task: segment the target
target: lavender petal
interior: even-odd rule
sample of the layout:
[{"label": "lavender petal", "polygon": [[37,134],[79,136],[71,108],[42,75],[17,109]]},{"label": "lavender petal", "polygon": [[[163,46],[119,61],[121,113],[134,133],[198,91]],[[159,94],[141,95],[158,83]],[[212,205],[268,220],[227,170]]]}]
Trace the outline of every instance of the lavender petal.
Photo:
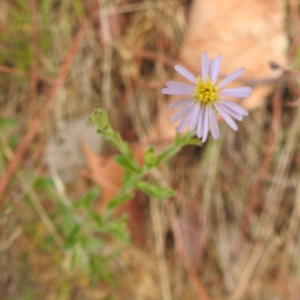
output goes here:
[{"label": "lavender petal", "polygon": [[207,106],[203,107],[205,108],[205,112],[203,122],[203,127],[202,142],[203,144],[206,140],[208,135],[209,130],[208,121],[208,116],[209,110]]},{"label": "lavender petal", "polygon": [[219,138],[219,128],[216,116],[214,111],[212,107],[211,106],[208,108],[209,112],[209,117],[210,127],[212,135],[215,140]]},{"label": "lavender petal", "polygon": [[237,129],[238,131],[238,128],[236,124],[229,115],[223,108],[221,104],[220,106],[216,107],[218,108],[218,111],[225,121],[232,129],[236,131]]},{"label": "lavender petal", "polygon": [[177,128],[176,127],[177,132],[181,132],[186,126],[191,119],[194,111],[194,107],[190,107],[190,108],[184,117],[179,124]]},{"label": "lavender petal", "polygon": [[219,106],[222,106],[223,110],[225,110],[225,112],[226,112],[231,116],[240,121],[244,120],[243,119],[243,116],[230,108],[226,106],[219,103],[216,103],[214,104],[217,110],[219,110]]},{"label": "lavender petal", "polygon": [[180,118],[184,116],[191,107],[191,105],[186,105],[183,107],[174,114],[171,119],[170,122],[173,123],[177,122]]},{"label": "lavender petal", "polygon": [[244,72],[244,68],[239,68],[241,69],[238,69],[233,72],[226,77],[219,83],[218,87],[221,88],[225,86],[233,81],[237,78]]},{"label": "lavender petal", "polygon": [[172,87],[168,88],[163,88],[161,92],[164,94],[169,95],[189,95],[193,94],[194,90],[193,88],[181,87]]},{"label": "lavender petal", "polygon": [[182,105],[186,105],[185,104],[187,105],[193,102],[194,100],[194,98],[182,98],[184,99],[180,99],[171,103],[169,106],[169,108],[173,109],[174,108],[178,107]]},{"label": "lavender petal", "polygon": [[212,84],[213,83],[215,83],[218,77],[221,64],[222,58],[222,56],[220,55],[218,55],[215,60],[212,69],[210,76]]},{"label": "lavender petal", "polygon": [[202,107],[200,104],[200,110],[198,122],[197,131],[197,136],[198,138],[202,138],[203,132],[204,117],[205,115],[206,106],[203,105]]},{"label": "lavender petal", "polygon": [[225,91],[220,91],[219,94],[221,96],[235,97],[240,98],[247,98],[251,96],[249,93],[245,93],[233,92],[227,91],[223,90]]},{"label": "lavender petal", "polygon": [[172,87],[179,88],[190,88],[195,89],[195,86],[189,84],[173,81],[167,81],[166,84],[167,87],[172,88],[170,87],[174,88]]},{"label": "lavender petal", "polygon": [[212,74],[214,69],[215,60],[213,59],[211,59],[209,65],[209,75],[208,73],[210,80],[212,78]]},{"label": "lavender petal", "polygon": [[249,112],[241,106],[231,101],[224,99],[220,99],[219,101],[225,106],[231,109],[244,116],[250,115],[249,114]]},{"label": "lavender petal", "polygon": [[250,93],[252,92],[252,88],[250,87],[244,86],[246,87],[241,87],[226,89],[221,90],[220,92],[230,92],[245,93]]},{"label": "lavender petal", "polygon": [[179,65],[175,65],[174,67],[176,71],[184,77],[189,80],[195,84],[197,84],[197,78],[189,71],[185,68]]},{"label": "lavender petal", "polygon": [[201,61],[202,67],[202,82],[206,82],[207,76],[208,76],[209,62],[208,56],[206,52],[203,52],[202,55],[202,63]]},{"label": "lavender petal", "polygon": [[199,118],[200,108],[200,104],[198,101],[194,106],[194,108],[190,124],[189,131],[191,131],[192,132],[195,128],[197,124]]}]

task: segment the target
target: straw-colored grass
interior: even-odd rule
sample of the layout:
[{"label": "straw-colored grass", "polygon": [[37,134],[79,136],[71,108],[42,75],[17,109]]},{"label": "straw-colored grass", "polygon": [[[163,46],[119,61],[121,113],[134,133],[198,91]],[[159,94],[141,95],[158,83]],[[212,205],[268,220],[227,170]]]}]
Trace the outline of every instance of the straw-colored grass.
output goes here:
[{"label": "straw-colored grass", "polygon": [[[1,148],[0,172],[8,181],[0,200],[0,299],[170,299],[287,300],[300,299],[300,239],[298,231],[300,218],[299,157],[300,118],[299,103],[299,82],[289,73],[285,74],[261,107],[254,111],[240,124],[238,132],[233,132],[221,124],[221,138],[217,142],[211,139],[202,147],[187,146],[167,165],[151,175],[152,179],[159,180],[171,186],[178,192],[174,200],[161,203],[141,198],[131,222],[141,224],[143,238],[126,246],[110,265],[114,279],[112,283],[91,279],[87,274],[68,270],[64,264],[61,249],[62,241],[52,222],[52,215],[55,204],[50,195],[39,191],[32,185],[36,178],[49,176],[56,180],[56,192],[67,199],[74,199],[86,191],[93,183],[80,175],[65,184],[46,161],[45,153],[51,139],[63,139],[68,133],[70,122],[86,116],[96,107],[108,108],[113,127],[120,131],[124,139],[136,145],[152,142],[159,145],[167,143],[153,136],[153,129],[166,100],[160,92],[165,80],[173,75],[172,65],[177,62],[187,27],[187,18],[191,1],[139,1],[117,0],[107,1],[69,0],[65,1],[45,0],[30,0],[28,6],[17,0],[5,0],[0,6],[0,105],[2,118],[11,118],[17,121],[14,127],[4,131],[0,138]],[[298,41],[292,20],[287,26],[287,34],[291,42],[291,63],[299,61]],[[101,152],[111,152],[110,146],[104,145]],[[107,247],[114,247],[116,242],[109,240]],[[8,172],[8,165],[15,161],[15,165]],[[20,142],[25,146],[18,153]],[[63,166],[65,156],[58,160]],[[82,29],[82,36],[75,37]],[[82,160],[77,167],[82,168]]]}]

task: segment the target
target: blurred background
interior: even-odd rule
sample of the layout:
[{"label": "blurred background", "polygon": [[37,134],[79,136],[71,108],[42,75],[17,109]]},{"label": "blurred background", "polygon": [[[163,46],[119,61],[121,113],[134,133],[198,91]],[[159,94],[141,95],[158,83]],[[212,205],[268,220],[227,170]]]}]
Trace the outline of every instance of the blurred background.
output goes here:
[{"label": "blurred background", "polygon": [[[205,1],[201,0],[0,0],[0,299],[107,299],[174,300],[178,299],[229,300],[300,300],[300,247],[299,224],[300,219],[299,150],[300,120],[299,103],[300,27],[300,4],[298,0]],[[173,66],[178,63],[187,67],[197,76],[200,71],[200,56],[204,50],[211,56],[222,54],[221,78],[242,66],[246,69],[240,83],[253,87],[253,96],[239,103],[251,111],[235,133],[220,121],[221,137],[217,142],[211,138],[202,146],[187,146],[169,162],[156,170],[150,177],[176,190],[176,197],[158,202],[139,192],[115,213],[114,220],[106,224],[103,218],[105,206],[121,187],[123,171],[113,160],[116,150],[98,134],[88,118],[93,108],[107,108],[112,125],[130,145],[138,160],[142,161],[143,151],[152,145],[158,153],[175,138],[175,126],[168,123],[173,112],[167,106],[174,99],[161,94],[166,81],[171,79],[182,80],[174,71]]]}]

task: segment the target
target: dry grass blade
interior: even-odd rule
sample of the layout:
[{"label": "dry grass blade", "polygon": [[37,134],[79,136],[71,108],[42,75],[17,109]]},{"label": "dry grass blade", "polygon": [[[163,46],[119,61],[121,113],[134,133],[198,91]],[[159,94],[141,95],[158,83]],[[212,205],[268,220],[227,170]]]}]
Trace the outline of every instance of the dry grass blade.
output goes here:
[{"label": "dry grass blade", "polygon": [[[4,299],[101,299],[141,299],[192,300],[196,299],[267,300],[300,300],[300,236],[298,232],[300,213],[299,169],[300,165],[299,61],[299,0],[210,1],[194,0],[152,1],[107,0],[45,1],[29,0],[27,5],[21,1],[0,1],[0,105],[1,109],[0,132],[0,211],[0,230],[1,236],[0,289]],[[131,146],[139,162],[143,162],[143,151],[151,145],[157,154],[173,140],[176,132],[169,120],[174,111],[168,108],[170,98],[161,93],[162,86],[175,75],[173,66],[178,63],[199,74],[199,57],[206,50],[210,57],[220,53],[223,57],[220,77],[224,77],[236,68],[245,67],[242,83],[254,87],[253,97],[241,103],[252,111],[238,126],[236,133],[220,123],[221,138],[217,141],[211,138],[201,147],[187,146],[174,158],[150,174],[156,183],[176,189],[176,196],[163,204],[155,202],[140,192],[134,193],[134,198],[116,212],[128,214],[128,226],[133,238],[129,246],[125,245],[113,258],[109,267],[119,284],[111,285],[80,271],[62,272],[61,263],[65,253],[61,246],[66,222],[55,199],[59,197],[67,207],[79,202],[78,218],[90,218],[80,200],[95,196],[94,184],[100,187],[100,198],[96,205],[98,214],[122,186],[123,169],[113,162],[113,150],[105,141],[96,147],[81,146],[81,136],[87,137],[89,130],[83,125],[74,126],[76,120],[85,118],[95,106],[107,108],[112,125]],[[50,160],[42,159],[52,140],[62,147],[71,140],[66,152],[52,151]],[[62,163],[74,157],[80,163],[76,169]],[[105,233],[104,249],[109,255],[111,250],[110,237]],[[61,170],[70,172],[73,178],[66,182]],[[87,225],[85,230],[88,247],[91,234]],[[10,119],[17,120],[16,125],[6,126]],[[78,174],[85,162],[88,170]],[[100,265],[93,270],[106,273]],[[96,137],[91,135],[91,140],[96,143]],[[268,63],[274,61],[272,70]]]},{"label": "dry grass blade", "polygon": [[165,234],[163,228],[161,214],[159,204],[155,199],[152,199],[151,204],[150,202],[152,223],[154,235],[157,260],[160,278],[161,291],[163,300],[171,300],[172,298],[169,275],[165,253],[164,240],[164,236]]},{"label": "dry grass blade", "polygon": [[[50,91],[44,106],[40,112],[33,120],[25,136],[20,143],[15,153],[13,158],[8,165],[4,174],[0,182],[0,198],[3,198],[6,189],[8,184],[16,169],[19,165],[23,155],[27,148],[29,143],[30,143],[36,134],[42,122],[46,116],[58,92],[62,86],[64,82],[67,75],[69,69],[75,57],[77,51],[83,39],[89,23],[85,23],[82,27],[74,37],[73,40],[72,45],[69,50],[64,61],[61,66],[56,80],[54,85]],[[4,199],[0,203],[0,211],[4,204]]]},{"label": "dry grass blade", "polygon": [[257,244],[253,249],[251,256],[250,256],[246,266],[245,267],[243,272],[230,300],[237,300],[242,299],[244,293],[247,288],[250,279],[262,255],[263,249],[264,249],[262,244]]},{"label": "dry grass blade", "polygon": [[191,265],[191,263],[186,252],[185,246],[180,232],[179,223],[177,219],[176,218],[173,205],[170,202],[168,205],[169,214],[172,222],[172,228],[174,233],[175,239],[177,246],[177,248],[179,252],[185,269],[189,276],[189,279],[194,288],[195,291],[199,299],[208,300],[210,299],[207,293],[199,281],[199,280],[194,269]]}]

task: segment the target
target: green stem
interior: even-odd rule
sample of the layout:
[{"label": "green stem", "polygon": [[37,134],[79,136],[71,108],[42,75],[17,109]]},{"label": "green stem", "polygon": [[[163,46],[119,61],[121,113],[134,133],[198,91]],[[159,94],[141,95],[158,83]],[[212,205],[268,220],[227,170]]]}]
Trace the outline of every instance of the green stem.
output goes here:
[{"label": "green stem", "polygon": [[[153,163],[145,163],[141,168],[138,164],[128,144],[123,141],[119,133],[113,130],[109,123],[107,111],[100,109],[95,109],[90,118],[92,123],[97,126],[99,133],[103,134],[106,139],[111,142],[136,169],[136,173],[125,167],[126,170],[131,172],[130,177],[122,187],[115,197],[108,203],[107,209],[104,215],[105,218],[109,218],[115,208],[123,203],[127,200],[132,197],[132,193],[138,184],[138,183],[152,168],[157,167],[162,163],[170,159],[181,150],[182,147],[186,145],[199,145],[201,144],[200,140],[191,138],[196,132],[188,132],[182,136],[178,134],[173,142],[163,150],[159,155],[153,157]],[[154,156],[154,149],[153,154]]]}]

